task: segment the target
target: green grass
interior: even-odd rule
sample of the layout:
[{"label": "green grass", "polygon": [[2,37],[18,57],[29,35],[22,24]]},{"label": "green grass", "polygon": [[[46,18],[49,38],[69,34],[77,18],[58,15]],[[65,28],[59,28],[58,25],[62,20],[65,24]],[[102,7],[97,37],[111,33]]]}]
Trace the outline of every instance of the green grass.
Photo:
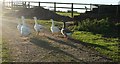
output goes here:
[{"label": "green grass", "polygon": [[[2,39],[0,35],[0,52],[2,51],[1,46],[2,48]],[[0,63],[1,63],[2,57],[2,53],[0,53]]]},{"label": "green grass", "polygon": [[72,36],[73,38],[83,42],[89,45],[90,43],[90,47],[95,47],[93,48],[104,55],[108,56],[108,57],[113,59],[113,61],[118,61],[119,58],[120,60],[120,56],[118,56],[119,51],[118,50],[118,45],[119,41],[118,40],[120,39],[116,38],[105,38],[101,36],[103,35],[99,34],[92,34],[91,32],[79,31],[75,31],[73,35],[72,33]]},{"label": "green grass", "polygon": [[[58,14],[71,17],[71,13],[69,12],[70,13],[66,12],[55,12]],[[78,15],[80,15],[80,13],[73,13],[73,16]]]},{"label": "green grass", "polygon": [[9,60],[9,54],[8,45],[7,45],[5,40],[3,38],[2,41],[2,62],[8,62]]}]

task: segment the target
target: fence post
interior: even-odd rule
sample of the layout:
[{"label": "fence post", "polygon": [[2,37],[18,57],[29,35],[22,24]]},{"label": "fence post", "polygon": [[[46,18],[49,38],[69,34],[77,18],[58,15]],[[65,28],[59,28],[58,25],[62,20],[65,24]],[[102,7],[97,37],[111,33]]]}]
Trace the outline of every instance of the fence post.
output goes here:
[{"label": "fence post", "polygon": [[38,2],[39,4],[39,8],[40,6],[40,2]]},{"label": "fence post", "polygon": [[73,19],[73,3],[71,3],[71,16]]},{"label": "fence post", "polygon": [[5,5],[5,1],[3,1],[3,6],[2,7],[4,11]]},{"label": "fence post", "polygon": [[56,2],[54,2],[54,12],[56,12]]},{"label": "fence post", "polygon": [[118,11],[119,7],[117,5],[116,12],[116,16],[118,16]]},{"label": "fence post", "polygon": [[30,2],[28,2],[28,8],[30,8]]},{"label": "fence post", "polygon": [[100,13],[100,5],[98,5],[98,17]]},{"label": "fence post", "polygon": [[26,5],[26,1],[25,4],[25,9],[27,6]]},{"label": "fence post", "polygon": [[92,11],[92,4],[90,2],[90,11]]},{"label": "fence post", "polygon": [[11,8],[13,8],[13,1],[11,1]]}]

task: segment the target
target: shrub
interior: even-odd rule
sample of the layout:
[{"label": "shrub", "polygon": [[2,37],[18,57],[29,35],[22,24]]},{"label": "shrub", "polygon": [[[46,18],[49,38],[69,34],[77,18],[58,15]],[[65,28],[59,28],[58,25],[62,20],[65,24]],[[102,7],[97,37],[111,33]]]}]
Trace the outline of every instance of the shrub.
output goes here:
[{"label": "shrub", "polygon": [[87,19],[82,21],[78,23],[78,26],[76,28],[77,30],[82,31],[88,31],[96,33],[109,34],[114,32],[115,25],[113,25],[115,24],[110,22],[109,23],[108,18],[99,20],[95,19],[93,20]]}]

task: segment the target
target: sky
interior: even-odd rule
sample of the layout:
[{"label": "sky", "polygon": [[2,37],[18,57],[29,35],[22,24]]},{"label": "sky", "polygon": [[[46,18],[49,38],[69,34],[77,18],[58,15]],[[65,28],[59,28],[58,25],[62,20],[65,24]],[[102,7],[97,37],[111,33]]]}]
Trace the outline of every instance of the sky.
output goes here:
[{"label": "sky", "polygon": [[[87,3],[90,4],[88,3],[99,4],[114,4],[112,5],[117,4],[118,4],[118,3],[120,0],[12,0],[15,1],[36,1],[49,2],[59,2],[72,3]],[[9,0],[4,0],[7,1],[11,1]]]}]

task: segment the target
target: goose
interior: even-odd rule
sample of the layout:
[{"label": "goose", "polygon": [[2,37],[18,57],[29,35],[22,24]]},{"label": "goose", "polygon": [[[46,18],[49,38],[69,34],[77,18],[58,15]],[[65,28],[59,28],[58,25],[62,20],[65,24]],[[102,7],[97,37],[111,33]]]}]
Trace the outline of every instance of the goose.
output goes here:
[{"label": "goose", "polygon": [[22,24],[22,22],[21,24],[18,18],[15,19],[19,22],[18,23],[17,28],[20,33]]},{"label": "goose", "polygon": [[24,16],[21,16],[22,22],[21,31],[21,35],[24,37],[28,37],[29,36],[31,32],[30,33],[30,28],[26,25]]},{"label": "goose", "polygon": [[60,29],[54,25],[54,21],[55,20],[51,19],[52,23],[51,28],[50,28],[53,35],[59,33],[60,31]]},{"label": "goose", "polygon": [[72,34],[72,30],[71,32],[70,30],[66,28],[66,21],[63,21],[63,26],[61,30],[62,35],[66,38],[68,38],[68,36]]},{"label": "goose", "polygon": [[38,35],[39,33],[39,32],[43,31],[43,26],[37,23],[37,17],[33,17],[35,22],[34,28],[37,33]]}]

